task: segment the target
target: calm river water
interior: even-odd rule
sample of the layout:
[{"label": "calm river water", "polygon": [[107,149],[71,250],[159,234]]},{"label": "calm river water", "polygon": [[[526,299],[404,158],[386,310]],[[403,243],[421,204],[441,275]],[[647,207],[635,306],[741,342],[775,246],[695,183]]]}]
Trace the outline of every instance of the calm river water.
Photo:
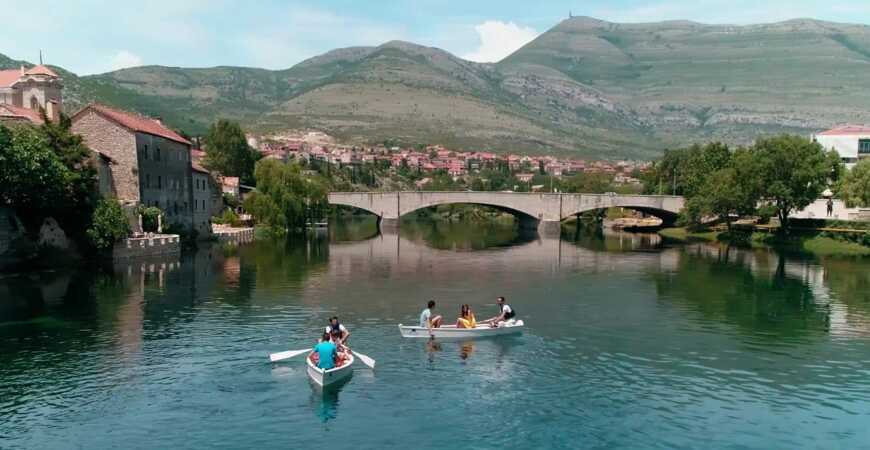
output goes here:
[{"label": "calm river water", "polygon": [[[519,236],[510,228],[423,223],[404,227],[399,234],[377,235],[371,225],[341,226],[307,240],[258,242],[242,246],[216,245],[182,257],[143,261],[99,269],[0,277],[0,449],[299,448],[775,448],[870,448],[870,261],[850,259],[819,260],[708,245],[668,246],[653,235],[564,233],[562,240]],[[395,324],[415,322],[426,300],[436,298],[439,312],[452,320],[463,302],[471,304],[479,318],[495,313],[495,296],[504,294],[528,327],[522,336],[478,341],[431,343],[402,340]],[[348,383],[324,394],[310,386],[302,358],[272,365],[268,353],[311,346],[328,316],[335,314],[350,328],[355,349],[378,360],[375,372],[359,366]]]}]

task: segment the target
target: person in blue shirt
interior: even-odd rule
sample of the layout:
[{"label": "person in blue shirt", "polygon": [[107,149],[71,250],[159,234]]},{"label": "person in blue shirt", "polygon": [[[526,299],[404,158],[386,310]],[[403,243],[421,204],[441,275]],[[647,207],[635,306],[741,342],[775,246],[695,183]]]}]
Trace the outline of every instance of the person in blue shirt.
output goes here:
[{"label": "person in blue shirt", "polygon": [[319,356],[318,367],[325,370],[334,369],[337,357],[337,348],[335,344],[331,342],[329,333],[324,333],[320,343],[319,343],[314,347],[314,351],[318,353]]}]

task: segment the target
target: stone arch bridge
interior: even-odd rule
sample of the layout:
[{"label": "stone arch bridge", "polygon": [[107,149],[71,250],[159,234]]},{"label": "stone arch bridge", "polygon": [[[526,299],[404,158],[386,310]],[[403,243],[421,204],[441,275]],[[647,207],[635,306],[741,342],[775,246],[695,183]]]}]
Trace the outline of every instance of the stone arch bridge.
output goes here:
[{"label": "stone arch bridge", "polygon": [[379,217],[379,227],[397,227],[401,216],[423,208],[448,204],[473,204],[489,206],[511,213],[518,218],[522,227],[549,233],[558,232],[560,221],[583,212],[605,208],[620,207],[632,209],[661,218],[664,225],[673,224],[684,205],[684,198],[680,196],[600,194],[534,193],[457,191],[449,192],[410,191],[406,192],[331,192],[328,197],[330,204],[350,206],[370,212]]}]

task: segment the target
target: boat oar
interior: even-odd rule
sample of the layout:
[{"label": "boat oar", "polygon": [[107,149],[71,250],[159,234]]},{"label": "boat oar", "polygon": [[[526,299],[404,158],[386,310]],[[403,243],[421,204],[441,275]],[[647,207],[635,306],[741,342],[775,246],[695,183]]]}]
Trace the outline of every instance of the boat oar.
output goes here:
[{"label": "boat oar", "polygon": [[352,350],[350,351],[358,358],[367,366],[372,369],[374,369],[375,365],[375,360],[365,355]]},{"label": "boat oar", "polygon": [[271,362],[282,361],[280,360],[288,359],[307,352],[312,351],[309,349],[305,349],[303,350],[299,350],[287,351],[275,353],[270,354],[269,357]]}]

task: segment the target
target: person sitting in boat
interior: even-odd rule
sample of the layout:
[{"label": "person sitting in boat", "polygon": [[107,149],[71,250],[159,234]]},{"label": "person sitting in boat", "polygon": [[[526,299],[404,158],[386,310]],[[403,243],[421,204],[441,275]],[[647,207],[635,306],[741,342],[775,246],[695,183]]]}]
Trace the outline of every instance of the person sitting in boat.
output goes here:
[{"label": "person sitting in boat", "polygon": [[338,360],[338,355],[337,346],[331,340],[330,334],[325,332],[322,337],[321,341],[313,348],[317,356],[317,364],[318,368],[326,370],[332,369],[335,367]]},{"label": "person sitting in boat", "polygon": [[440,327],[443,319],[440,315],[432,316],[432,310],[435,306],[435,301],[431,300],[427,303],[427,308],[423,310],[420,316],[420,328],[427,328],[431,334],[431,329]]},{"label": "person sitting in boat", "polygon": [[457,328],[475,328],[477,324],[475,317],[469,305],[464,303],[461,308],[460,316],[457,320],[456,325]]},{"label": "person sitting in boat", "polygon": [[493,327],[498,327],[500,323],[502,323],[514,319],[516,315],[515,311],[508,305],[505,302],[505,298],[501,296],[497,298],[497,304],[499,308],[500,312],[498,316],[488,319],[482,323],[489,323]]},{"label": "person sitting in boat", "polygon": [[329,325],[326,327],[326,331],[330,336],[333,342],[340,348],[345,347],[350,334],[346,327],[340,324],[337,316],[333,316],[329,321]]}]

